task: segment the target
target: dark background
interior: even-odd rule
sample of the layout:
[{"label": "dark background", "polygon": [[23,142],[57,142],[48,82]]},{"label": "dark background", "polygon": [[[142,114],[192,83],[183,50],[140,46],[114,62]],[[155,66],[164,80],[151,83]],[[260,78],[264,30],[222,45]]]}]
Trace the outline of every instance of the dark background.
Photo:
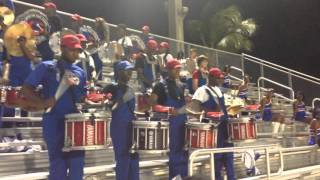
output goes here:
[{"label": "dark background", "polygon": [[[225,0],[215,0],[218,1],[227,1],[236,5],[240,8],[244,18],[254,18],[259,26],[256,35],[252,38],[255,46],[252,52],[248,53],[257,57],[268,60],[305,73],[319,77],[319,70],[320,64],[318,60],[320,53],[319,45],[320,39],[319,33],[320,31],[320,0],[314,0]],[[109,22],[115,24],[124,23],[133,28],[138,29],[145,24],[150,24],[153,33],[168,36],[168,20],[166,9],[164,5],[164,0],[55,0],[59,10],[66,11],[72,13],[78,13],[83,16],[90,17],[102,16]],[[208,0],[183,0],[184,5],[189,6],[189,12],[186,19],[191,19],[198,18],[203,4]],[[42,4],[42,0],[28,0],[27,2],[38,4]],[[185,40],[188,41],[188,36]]]}]

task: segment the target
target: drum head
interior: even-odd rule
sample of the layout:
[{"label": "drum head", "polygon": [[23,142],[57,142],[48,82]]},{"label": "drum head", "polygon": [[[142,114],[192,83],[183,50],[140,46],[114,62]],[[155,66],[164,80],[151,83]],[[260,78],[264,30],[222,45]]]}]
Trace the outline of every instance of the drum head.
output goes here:
[{"label": "drum head", "polygon": [[215,127],[214,124],[210,123],[194,122],[187,122],[186,125],[187,128],[193,128],[205,130],[210,130]]},{"label": "drum head", "polygon": [[245,117],[235,118],[229,118],[228,122],[231,123],[244,123],[255,122],[251,120],[254,119],[249,116]]},{"label": "drum head", "polygon": [[133,121],[132,123],[134,127],[138,127],[151,128],[158,128],[160,126],[161,128],[164,127],[168,128],[169,126],[169,122],[161,121]]},{"label": "drum head", "polygon": [[110,114],[106,113],[71,113],[73,114],[69,114],[65,115],[66,120],[71,121],[81,121],[86,120],[92,117],[95,117],[95,121],[107,121],[110,116]]}]

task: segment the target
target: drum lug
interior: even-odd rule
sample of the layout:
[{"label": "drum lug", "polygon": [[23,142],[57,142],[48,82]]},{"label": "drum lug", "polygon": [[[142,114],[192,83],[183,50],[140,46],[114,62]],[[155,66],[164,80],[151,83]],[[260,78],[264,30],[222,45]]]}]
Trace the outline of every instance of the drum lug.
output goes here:
[{"label": "drum lug", "polygon": [[160,129],[161,129],[161,122],[159,121],[157,125],[157,128]]},{"label": "drum lug", "polygon": [[135,142],[134,141],[130,149],[130,153],[136,153],[137,151],[137,143]]},{"label": "drum lug", "polygon": [[93,124],[95,123],[96,116],[93,114],[95,113],[91,113],[91,115],[89,119],[90,119],[92,125]]}]

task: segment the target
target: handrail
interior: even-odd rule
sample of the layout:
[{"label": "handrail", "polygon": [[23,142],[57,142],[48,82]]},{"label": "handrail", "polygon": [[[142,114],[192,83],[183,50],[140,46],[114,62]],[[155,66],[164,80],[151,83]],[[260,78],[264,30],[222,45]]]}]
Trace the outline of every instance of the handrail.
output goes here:
[{"label": "handrail", "polygon": [[316,101],[320,101],[320,98],[314,98],[312,101],[312,106],[313,110],[315,107],[315,103]]},{"label": "handrail", "polygon": [[234,66],[231,66],[230,68],[237,71],[241,72],[242,78],[244,78],[244,71],[241,69]]},{"label": "handrail", "polygon": [[[288,71],[280,69],[275,68],[271,65],[260,63],[262,62],[258,62],[255,60],[246,58],[245,56],[244,59],[258,64],[262,65],[266,67],[268,67],[272,69],[274,69],[280,72],[282,72],[286,74],[288,74]],[[318,82],[314,80],[313,80],[303,77],[293,74],[290,75],[292,75],[299,78],[315,84],[320,85],[320,82]]]},{"label": "handrail", "polygon": [[[163,36],[155,34],[150,33],[150,35],[163,39],[170,40],[168,41],[173,41],[177,43],[181,43],[192,46],[208,50],[219,52],[232,55],[241,56],[240,54],[229,52],[221,50],[208,47],[192,43],[179,40]],[[13,0],[14,3],[30,7],[40,9],[44,9],[42,6],[36,5],[21,1],[17,0]],[[58,10],[57,13],[63,15],[68,16],[72,16],[73,14]],[[91,22],[95,22],[95,20],[91,18],[85,17],[82,16],[82,19]],[[137,30],[129,28],[126,30],[137,33],[142,33],[142,31]],[[113,27],[117,27],[117,25],[109,23],[107,23],[107,25]]]},{"label": "handrail", "polygon": [[292,100],[294,100],[294,90],[290,87],[283,85],[277,82],[270,79],[264,77],[260,77],[260,79],[259,77],[257,81],[258,87],[258,93],[259,101],[261,100],[261,96],[260,83],[261,80],[267,81],[271,83],[279,86],[289,90],[291,93]]},{"label": "handrail", "polygon": [[[208,149],[204,149],[196,150],[191,153],[189,157],[189,165],[188,163],[189,172],[188,170],[189,176],[193,176],[193,163],[197,156],[204,155],[210,155],[210,159],[211,179],[215,179],[214,155],[218,153],[231,153],[229,152],[236,153],[240,153],[245,151],[249,149],[260,150],[264,150],[266,155],[267,177],[271,177],[269,154],[270,154],[269,150],[275,148],[279,149],[279,146],[276,144],[272,144],[268,145],[250,146],[240,147],[220,148]],[[283,164],[283,160],[280,159],[280,163],[281,165],[279,170],[278,173],[283,171]],[[279,156],[282,156],[281,152]]]},{"label": "handrail", "polygon": [[241,79],[235,76],[231,75],[229,75],[231,78],[239,81],[243,81],[243,79]]},{"label": "handrail", "polygon": [[[277,97],[287,100],[291,102],[295,101],[282,95],[277,93],[274,93],[274,96]],[[267,91],[267,88],[265,88],[261,87],[262,90]]]},{"label": "handrail", "polygon": [[[298,71],[284,67],[285,66],[278,65],[262,59],[254,57],[244,53],[242,53],[243,56],[251,58],[251,59],[259,61],[259,62],[256,63],[263,63],[268,64],[272,66],[275,66],[274,69],[279,70],[278,68],[284,69],[282,70],[284,70],[288,73],[295,73],[299,75],[291,74],[296,76],[299,77],[298,75],[307,77],[316,81],[319,81],[320,83],[320,79],[304,73],[302,73]],[[276,69],[275,67],[276,67],[277,67]]]}]

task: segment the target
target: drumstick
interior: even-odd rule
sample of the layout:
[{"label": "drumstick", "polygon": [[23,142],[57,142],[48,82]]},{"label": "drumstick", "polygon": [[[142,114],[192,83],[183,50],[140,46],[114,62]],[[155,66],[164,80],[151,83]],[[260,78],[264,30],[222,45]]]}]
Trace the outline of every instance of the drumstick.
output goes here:
[{"label": "drumstick", "polygon": [[[59,100],[62,95],[70,86],[70,85],[65,82],[64,77],[60,82],[54,97],[56,102],[57,101]],[[46,112],[47,113],[49,113],[51,111],[52,107],[51,107],[47,109]]]}]

